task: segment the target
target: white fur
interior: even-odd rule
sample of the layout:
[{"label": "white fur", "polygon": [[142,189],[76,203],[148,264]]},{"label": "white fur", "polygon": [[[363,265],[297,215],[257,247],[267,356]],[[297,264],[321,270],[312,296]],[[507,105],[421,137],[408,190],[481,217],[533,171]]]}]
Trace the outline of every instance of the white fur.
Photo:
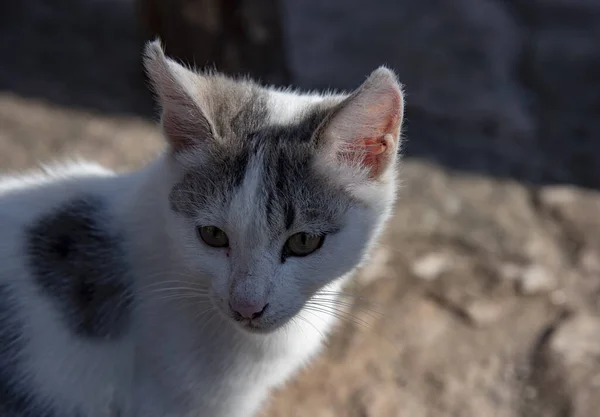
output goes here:
[{"label": "white fur", "polygon": [[308,105],[321,102],[324,98],[340,98],[340,95],[327,95],[312,93],[293,92],[292,90],[281,90],[273,89],[269,97],[269,101],[271,121],[272,125],[285,125],[291,123]]},{"label": "white fur", "polygon": [[[17,285],[20,308],[28,313],[28,371],[38,389],[62,407],[70,405],[83,407],[90,417],[107,416],[107,404],[114,400],[131,402],[131,415],[138,417],[192,416],[231,417],[251,416],[257,411],[272,388],[281,384],[321,349],[323,336],[328,334],[334,322],[334,315],[309,311],[300,312],[294,321],[271,334],[261,335],[244,332],[222,315],[215,312],[200,314],[211,305],[156,300],[146,289],[150,284],[167,280],[190,281],[197,277],[200,287],[212,284],[202,280],[202,275],[227,278],[221,272],[244,266],[248,258],[241,258],[238,265],[228,265],[225,256],[216,257],[192,236],[194,232],[167,207],[167,193],[178,177],[164,156],[138,173],[117,175],[91,165],[82,165],[62,171],[56,168],[46,176],[36,175],[10,179],[0,184],[0,228],[3,232],[0,242],[0,278]],[[19,248],[23,243],[23,228],[43,214],[81,192],[90,190],[111,200],[113,210],[130,237],[139,293],[148,297],[135,314],[134,332],[121,342],[104,345],[83,342],[70,334],[60,323],[53,308],[34,291]],[[371,209],[358,209],[348,214],[354,218],[349,227],[331,239],[322,254],[285,263],[288,269],[280,279],[280,286],[272,291],[278,295],[280,312],[300,310],[302,299],[295,298],[299,287],[327,281],[340,273],[353,270],[364,246],[360,240],[379,228],[377,216],[386,216],[387,204],[381,203]],[[277,260],[261,254],[264,249],[247,234],[259,227],[248,203],[260,184],[257,174],[247,176],[245,187],[228,215],[230,224],[240,224],[239,235],[232,231],[230,238],[256,250],[247,253],[259,277],[271,277]],[[381,202],[393,199],[392,184],[362,197]],[[345,274],[327,286],[327,290],[338,291],[349,275]],[[212,285],[217,292],[228,286],[229,282],[216,280]],[[257,280],[246,291],[256,291],[256,285],[268,283]],[[305,278],[313,282],[289,279],[287,275]]]},{"label": "white fur", "polygon": [[[231,253],[207,247],[196,236],[193,222],[173,212],[169,206],[169,192],[184,174],[187,165],[166,152],[144,168],[134,173],[117,174],[96,165],[83,163],[45,169],[42,173],[0,179],[0,282],[6,282],[15,288],[19,310],[26,313],[26,371],[35,389],[63,411],[79,407],[90,417],[108,417],[110,403],[125,404],[122,417],[251,417],[258,411],[272,388],[282,384],[319,352],[335,321],[333,313],[311,311],[305,307],[306,298],[316,290],[339,291],[363,259],[388,218],[394,201],[396,184],[395,153],[389,158],[389,167],[376,183],[354,180],[347,168],[320,166],[338,181],[345,182],[360,202],[347,212],[343,230],[327,238],[325,246],[311,256],[291,259],[282,264],[278,258],[286,236],[273,247],[265,237],[266,224],[253,205],[253,195],[261,190],[260,154],[253,162],[229,209],[212,218],[200,212],[195,223],[219,225],[230,237]],[[25,228],[37,218],[83,192],[92,192],[110,201],[110,210],[125,234],[136,281],[135,295],[138,302],[130,334],[119,341],[104,344],[83,341],[72,335],[58,318],[55,310],[37,291],[29,275],[22,251]],[[260,334],[244,330],[225,314],[229,298],[237,296],[268,303],[271,307],[263,323],[271,329]],[[272,90],[270,98],[272,124],[285,124],[294,119],[306,105],[328,97]],[[161,296],[157,289],[178,286],[190,297],[197,291],[198,298],[175,299]]]}]

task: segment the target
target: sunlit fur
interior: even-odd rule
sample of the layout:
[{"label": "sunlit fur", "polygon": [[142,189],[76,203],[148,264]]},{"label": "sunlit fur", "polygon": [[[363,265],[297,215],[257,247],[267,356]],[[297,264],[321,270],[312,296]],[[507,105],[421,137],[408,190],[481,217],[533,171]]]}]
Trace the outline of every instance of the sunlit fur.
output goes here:
[{"label": "sunlit fur", "polygon": [[[0,334],[0,339],[23,341],[24,350],[0,350],[0,387],[17,387],[13,398],[31,398],[31,409],[16,415],[142,417],[249,417],[257,413],[271,389],[283,383],[318,352],[336,319],[338,292],[366,257],[391,213],[396,194],[397,163],[403,107],[400,87],[390,70],[379,68],[353,96],[308,94],[260,87],[247,80],[236,81],[217,75],[199,75],[165,58],[159,43],[151,43],[146,52],[146,65],[163,111],[162,121],[168,146],[155,160],[136,172],[118,174],[86,162],[0,179],[0,290],[0,326],[8,324],[7,311],[18,315],[10,334]],[[57,306],[57,302],[73,302],[57,288],[53,299],[38,288],[40,279],[32,272],[37,260],[24,255],[31,235],[45,237],[48,231],[31,227],[72,201],[91,194],[100,204],[107,229],[122,237],[122,254],[133,278],[131,319],[127,323],[127,333],[109,338],[77,334]],[[281,253],[285,240],[295,232],[327,233],[323,246],[310,256],[282,259]],[[233,298],[268,303],[265,313],[252,323],[235,321],[228,304]],[[214,225],[228,233],[230,248],[212,248],[197,237],[197,226]],[[354,140],[387,135],[386,152],[382,157],[363,159],[371,150],[354,146]],[[88,247],[103,265],[109,264],[104,247]],[[0,417],[12,416],[21,404],[14,399],[12,412],[0,405]],[[217,161],[244,161],[239,171]],[[351,158],[339,159],[341,150],[359,152]],[[189,119],[191,113],[205,117],[208,124]],[[376,160],[377,170],[360,162]],[[99,215],[93,210],[83,215],[90,217]],[[252,100],[261,101],[258,111]],[[242,159],[229,158],[241,152]]]}]

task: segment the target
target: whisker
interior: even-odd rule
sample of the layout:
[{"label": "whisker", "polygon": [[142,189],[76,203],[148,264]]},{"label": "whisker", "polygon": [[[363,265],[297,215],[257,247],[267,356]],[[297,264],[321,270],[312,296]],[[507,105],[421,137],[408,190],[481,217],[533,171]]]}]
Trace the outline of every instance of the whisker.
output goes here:
[{"label": "whisker", "polygon": [[319,293],[319,292],[312,296],[315,297],[319,297],[323,298],[336,299],[347,300],[347,302],[353,302],[371,306],[375,308],[380,308],[378,309],[384,310],[383,305],[375,302],[366,298],[354,295],[347,294],[327,293]]},{"label": "whisker", "polygon": [[195,316],[196,321],[197,320],[201,318],[204,315],[216,309],[212,306],[202,311]]},{"label": "whisker", "polygon": [[361,300],[341,300],[337,298],[333,298],[330,296],[321,296],[317,294],[309,299],[314,300],[333,302],[342,304],[350,306],[362,306],[365,304],[367,304],[367,307],[361,307],[364,308],[370,308],[373,312],[377,312],[383,314],[383,312],[378,309],[372,308],[372,303],[366,303]]},{"label": "whisker", "polygon": [[381,307],[381,305],[380,304],[368,299],[364,297],[349,293],[334,291],[322,290],[320,290],[315,293],[315,295],[327,295],[341,297],[351,298],[363,301],[363,302],[376,306]]},{"label": "whisker", "polygon": [[[121,298],[116,308],[121,307],[123,303],[134,300],[144,302],[151,300],[163,300],[172,297],[177,298],[179,295],[181,299],[186,297],[195,298],[201,300],[207,300],[209,293],[200,291],[197,289],[182,287],[170,287],[172,288],[155,289],[151,291],[138,290],[129,292],[128,295]],[[154,295],[164,294],[166,297],[158,297]]]},{"label": "whisker", "polygon": [[334,317],[363,327],[364,329],[371,330],[372,328],[368,323],[361,319],[356,317],[349,313],[340,311],[335,309],[329,309],[317,306],[311,305],[307,305],[304,309],[309,309],[318,312],[322,313],[329,314]]},{"label": "whisker", "polygon": [[148,293],[161,293],[171,291],[185,291],[192,292],[196,294],[206,295],[209,294],[209,291],[204,291],[197,289],[199,288],[187,287],[166,287],[168,288],[163,288],[153,289]]},{"label": "whisker", "polygon": [[210,300],[206,298],[198,297],[197,295],[189,294],[173,294],[165,296],[152,298],[156,301],[173,300],[196,300],[200,303],[208,303],[211,301]]},{"label": "whisker", "polygon": [[[300,314],[293,318],[295,319],[299,319],[311,326],[321,337],[323,339],[325,339],[325,335],[311,322]],[[304,332],[304,331],[300,325],[299,327],[305,336],[306,338],[306,334]]]},{"label": "whisker", "polygon": [[[193,290],[199,292],[209,291],[206,284],[191,280],[182,280],[171,279],[167,280],[164,280],[142,285],[138,285],[135,289],[137,294],[144,292],[153,291],[157,291],[161,290],[161,287],[166,287],[163,289],[176,288],[181,288],[177,286],[185,286],[187,290]],[[146,278],[155,277],[162,275],[169,276],[173,274],[169,272],[166,273],[158,273],[147,275],[146,274]],[[184,274],[178,274],[186,276],[188,276]]]},{"label": "whisker", "polygon": [[346,307],[350,310],[357,309],[362,312],[366,313],[370,318],[375,319],[379,319],[385,317],[384,313],[370,308],[361,306],[355,303],[344,302],[339,300],[315,299],[310,300],[306,303],[309,304],[326,307],[329,306],[336,306]]},{"label": "whisker", "polygon": [[[343,315],[337,314],[340,312],[324,311],[313,306],[308,306],[310,307],[305,307],[306,310],[320,313],[329,314],[339,319],[344,322],[356,325],[366,330],[371,331],[375,329],[367,323],[351,315]],[[384,335],[378,333],[378,337],[380,337],[388,343],[392,347],[398,350],[398,346],[390,339]]]},{"label": "whisker", "polygon": [[209,313],[214,313],[208,317],[203,326],[199,329],[199,333],[200,333],[211,323],[217,318],[219,317],[219,314],[217,310],[216,309],[212,309]]},{"label": "whisker", "polygon": [[[155,282],[145,285],[145,287],[152,287],[161,285],[166,284],[185,284],[198,285],[200,284],[192,280],[188,281],[189,280],[176,280],[170,279],[172,280],[163,280]],[[163,275],[161,274],[167,275],[167,273],[155,273],[157,274],[152,274],[145,276],[148,277],[153,277]]]},{"label": "whisker", "polygon": [[[317,314],[316,314],[317,312],[304,308],[302,311],[303,314],[304,312],[312,314],[312,315],[325,323],[325,319]],[[316,327],[315,325],[315,329],[318,330]],[[319,333],[322,335],[322,334],[320,331]],[[311,324],[313,323],[309,321]],[[314,324],[313,325],[314,327]]]},{"label": "whisker", "polygon": [[191,280],[176,280],[172,279],[166,280],[162,280],[150,283],[143,286],[144,288],[149,287],[153,287],[168,284],[175,284],[177,283],[182,284],[186,284],[195,286],[204,287],[206,284],[199,282],[197,278],[192,275],[182,273],[162,272],[156,272],[145,276],[146,279],[150,279],[162,276],[168,276],[179,275],[184,277],[191,278]]}]

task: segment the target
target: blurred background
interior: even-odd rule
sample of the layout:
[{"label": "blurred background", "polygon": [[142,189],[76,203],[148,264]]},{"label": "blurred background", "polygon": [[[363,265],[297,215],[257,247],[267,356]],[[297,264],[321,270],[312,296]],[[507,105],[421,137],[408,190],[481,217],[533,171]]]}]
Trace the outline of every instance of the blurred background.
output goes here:
[{"label": "blurred background", "polygon": [[151,158],[163,146],[155,123],[157,114],[140,64],[143,41],[160,35],[169,55],[188,63],[233,74],[249,74],[265,83],[313,89],[354,89],[381,63],[394,68],[407,91],[404,183],[394,219],[370,266],[361,272],[352,292],[371,301],[356,303],[324,353],[305,373],[275,395],[263,415],[271,417],[447,417],[600,417],[600,99],[600,0],[24,0],[0,2],[0,170],[4,172],[33,167],[37,164],[80,154],[119,169],[133,169]]}]

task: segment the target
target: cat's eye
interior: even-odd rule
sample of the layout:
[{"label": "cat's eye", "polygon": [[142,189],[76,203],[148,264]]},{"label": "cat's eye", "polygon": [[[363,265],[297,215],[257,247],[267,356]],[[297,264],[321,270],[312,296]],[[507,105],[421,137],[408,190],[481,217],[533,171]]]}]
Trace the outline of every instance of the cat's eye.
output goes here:
[{"label": "cat's eye", "polygon": [[286,242],[284,248],[284,252],[286,256],[290,256],[303,257],[311,254],[320,248],[324,241],[325,235],[313,235],[303,232],[292,235]]},{"label": "cat's eye", "polygon": [[214,226],[199,226],[198,229],[198,234],[204,243],[212,247],[221,248],[229,246],[229,241],[227,236],[224,231]]}]

